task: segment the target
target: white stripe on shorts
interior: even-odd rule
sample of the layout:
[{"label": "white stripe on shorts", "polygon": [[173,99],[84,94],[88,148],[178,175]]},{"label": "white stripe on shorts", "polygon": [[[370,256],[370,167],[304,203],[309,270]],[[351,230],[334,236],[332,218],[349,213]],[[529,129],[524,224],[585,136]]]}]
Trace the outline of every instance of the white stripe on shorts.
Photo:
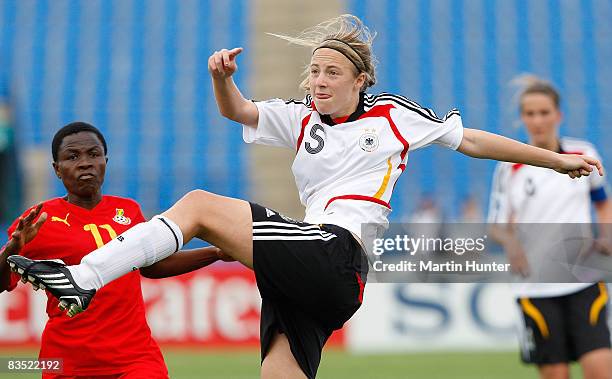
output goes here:
[{"label": "white stripe on shorts", "polygon": [[276,229],[270,228],[272,229],[259,229],[253,230],[253,234],[261,235],[262,234],[287,234],[310,235],[317,235],[328,236],[333,234],[331,233],[320,230],[311,230],[305,231],[301,230],[281,229]]},{"label": "white stripe on shorts", "polygon": [[287,223],[268,221],[262,221],[260,222],[253,222],[253,228],[260,228],[274,226],[279,227],[285,227],[303,230],[320,230],[320,227],[317,225],[307,225],[305,226],[297,225],[293,223]]},{"label": "white stripe on shorts", "polygon": [[292,240],[296,241],[303,240],[319,240],[328,241],[338,236],[332,234],[332,235],[324,237],[325,236],[317,235],[290,236],[272,235],[266,236],[253,236],[253,240]]}]

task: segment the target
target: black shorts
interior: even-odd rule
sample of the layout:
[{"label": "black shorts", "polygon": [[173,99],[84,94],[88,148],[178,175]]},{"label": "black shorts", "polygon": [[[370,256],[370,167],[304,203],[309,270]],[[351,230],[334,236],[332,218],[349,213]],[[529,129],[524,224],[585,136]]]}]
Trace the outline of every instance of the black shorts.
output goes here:
[{"label": "black shorts", "polygon": [[610,348],[610,333],[607,322],[607,293],[606,284],[599,283],[572,294],[555,297],[533,298],[521,298],[517,300],[521,309],[525,326],[521,338],[521,353],[523,361],[527,363],[544,364],[564,363],[578,360],[584,354],[599,348]]},{"label": "black shorts", "polygon": [[314,378],[320,362],[322,348],[333,331],[340,328],[360,307],[368,268],[367,259],[360,245],[348,230],[334,225],[316,225],[295,221],[251,202],[253,221],[253,251],[254,269],[259,290],[262,298],[261,326],[261,357],[263,362],[276,332],[284,333],[288,339],[292,353],[301,368],[308,378]]}]

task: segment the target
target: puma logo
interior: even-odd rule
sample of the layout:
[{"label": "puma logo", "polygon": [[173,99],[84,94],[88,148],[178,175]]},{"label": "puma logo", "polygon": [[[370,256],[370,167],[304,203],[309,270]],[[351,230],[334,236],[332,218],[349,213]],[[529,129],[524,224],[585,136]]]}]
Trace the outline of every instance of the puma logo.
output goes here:
[{"label": "puma logo", "polygon": [[67,226],[71,226],[70,225],[67,220],[69,216],[69,213],[67,213],[64,219],[54,216],[52,216],[51,221],[54,222],[61,222],[67,225]]}]

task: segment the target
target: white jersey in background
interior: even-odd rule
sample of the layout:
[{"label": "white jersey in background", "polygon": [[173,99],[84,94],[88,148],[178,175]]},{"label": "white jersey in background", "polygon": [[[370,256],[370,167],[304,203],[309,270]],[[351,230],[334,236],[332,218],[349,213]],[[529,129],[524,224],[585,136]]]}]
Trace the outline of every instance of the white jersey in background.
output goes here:
[{"label": "white jersey in background", "polygon": [[[504,223],[513,222],[519,224],[542,223],[551,224],[551,227],[542,227],[541,232],[553,231],[555,225],[577,223],[592,223],[591,203],[607,199],[608,191],[604,178],[595,170],[587,177],[573,179],[549,169],[505,162],[501,162],[496,166],[493,182],[488,219],[488,223]],[[547,297],[564,295],[576,292],[591,285],[587,283],[517,283],[512,285],[516,296],[523,297]],[[592,144],[577,139],[561,138],[560,143],[561,153],[586,155],[600,159],[599,155]],[[550,244],[561,236],[556,235],[549,238],[539,234],[536,241],[520,241],[529,259],[529,249],[537,249],[537,244]]]},{"label": "white jersey in background", "polygon": [[345,120],[332,120],[330,116],[318,114],[310,95],[302,101],[284,101],[278,99],[255,103],[259,111],[259,120],[257,128],[243,126],[243,138],[245,142],[296,149],[296,155],[292,168],[301,201],[306,207],[305,222],[316,224],[322,223],[338,225],[361,237],[361,224],[366,223],[388,224],[387,217],[391,209],[389,204],[396,181],[404,170],[409,152],[433,143],[457,149],[463,139],[463,127],[458,110],[451,110],[444,119],[440,119],[431,111],[401,96],[383,93],[378,95],[361,94],[358,109]]}]

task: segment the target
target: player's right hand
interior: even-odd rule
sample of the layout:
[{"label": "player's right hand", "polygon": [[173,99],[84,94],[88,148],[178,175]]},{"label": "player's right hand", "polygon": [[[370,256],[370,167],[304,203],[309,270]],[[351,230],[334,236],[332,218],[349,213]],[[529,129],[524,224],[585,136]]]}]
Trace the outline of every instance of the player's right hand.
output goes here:
[{"label": "player's right hand", "polygon": [[209,57],[208,64],[208,69],[213,79],[224,79],[232,76],[237,71],[238,67],[236,62],[236,58],[243,50],[243,48],[239,47],[230,50],[224,49],[215,52]]},{"label": "player's right hand", "polygon": [[15,230],[11,235],[9,242],[14,247],[16,252],[20,251],[26,244],[33,240],[38,233],[41,227],[47,218],[46,212],[41,212],[43,204],[41,202],[29,212],[27,216],[19,218],[18,224]]}]

